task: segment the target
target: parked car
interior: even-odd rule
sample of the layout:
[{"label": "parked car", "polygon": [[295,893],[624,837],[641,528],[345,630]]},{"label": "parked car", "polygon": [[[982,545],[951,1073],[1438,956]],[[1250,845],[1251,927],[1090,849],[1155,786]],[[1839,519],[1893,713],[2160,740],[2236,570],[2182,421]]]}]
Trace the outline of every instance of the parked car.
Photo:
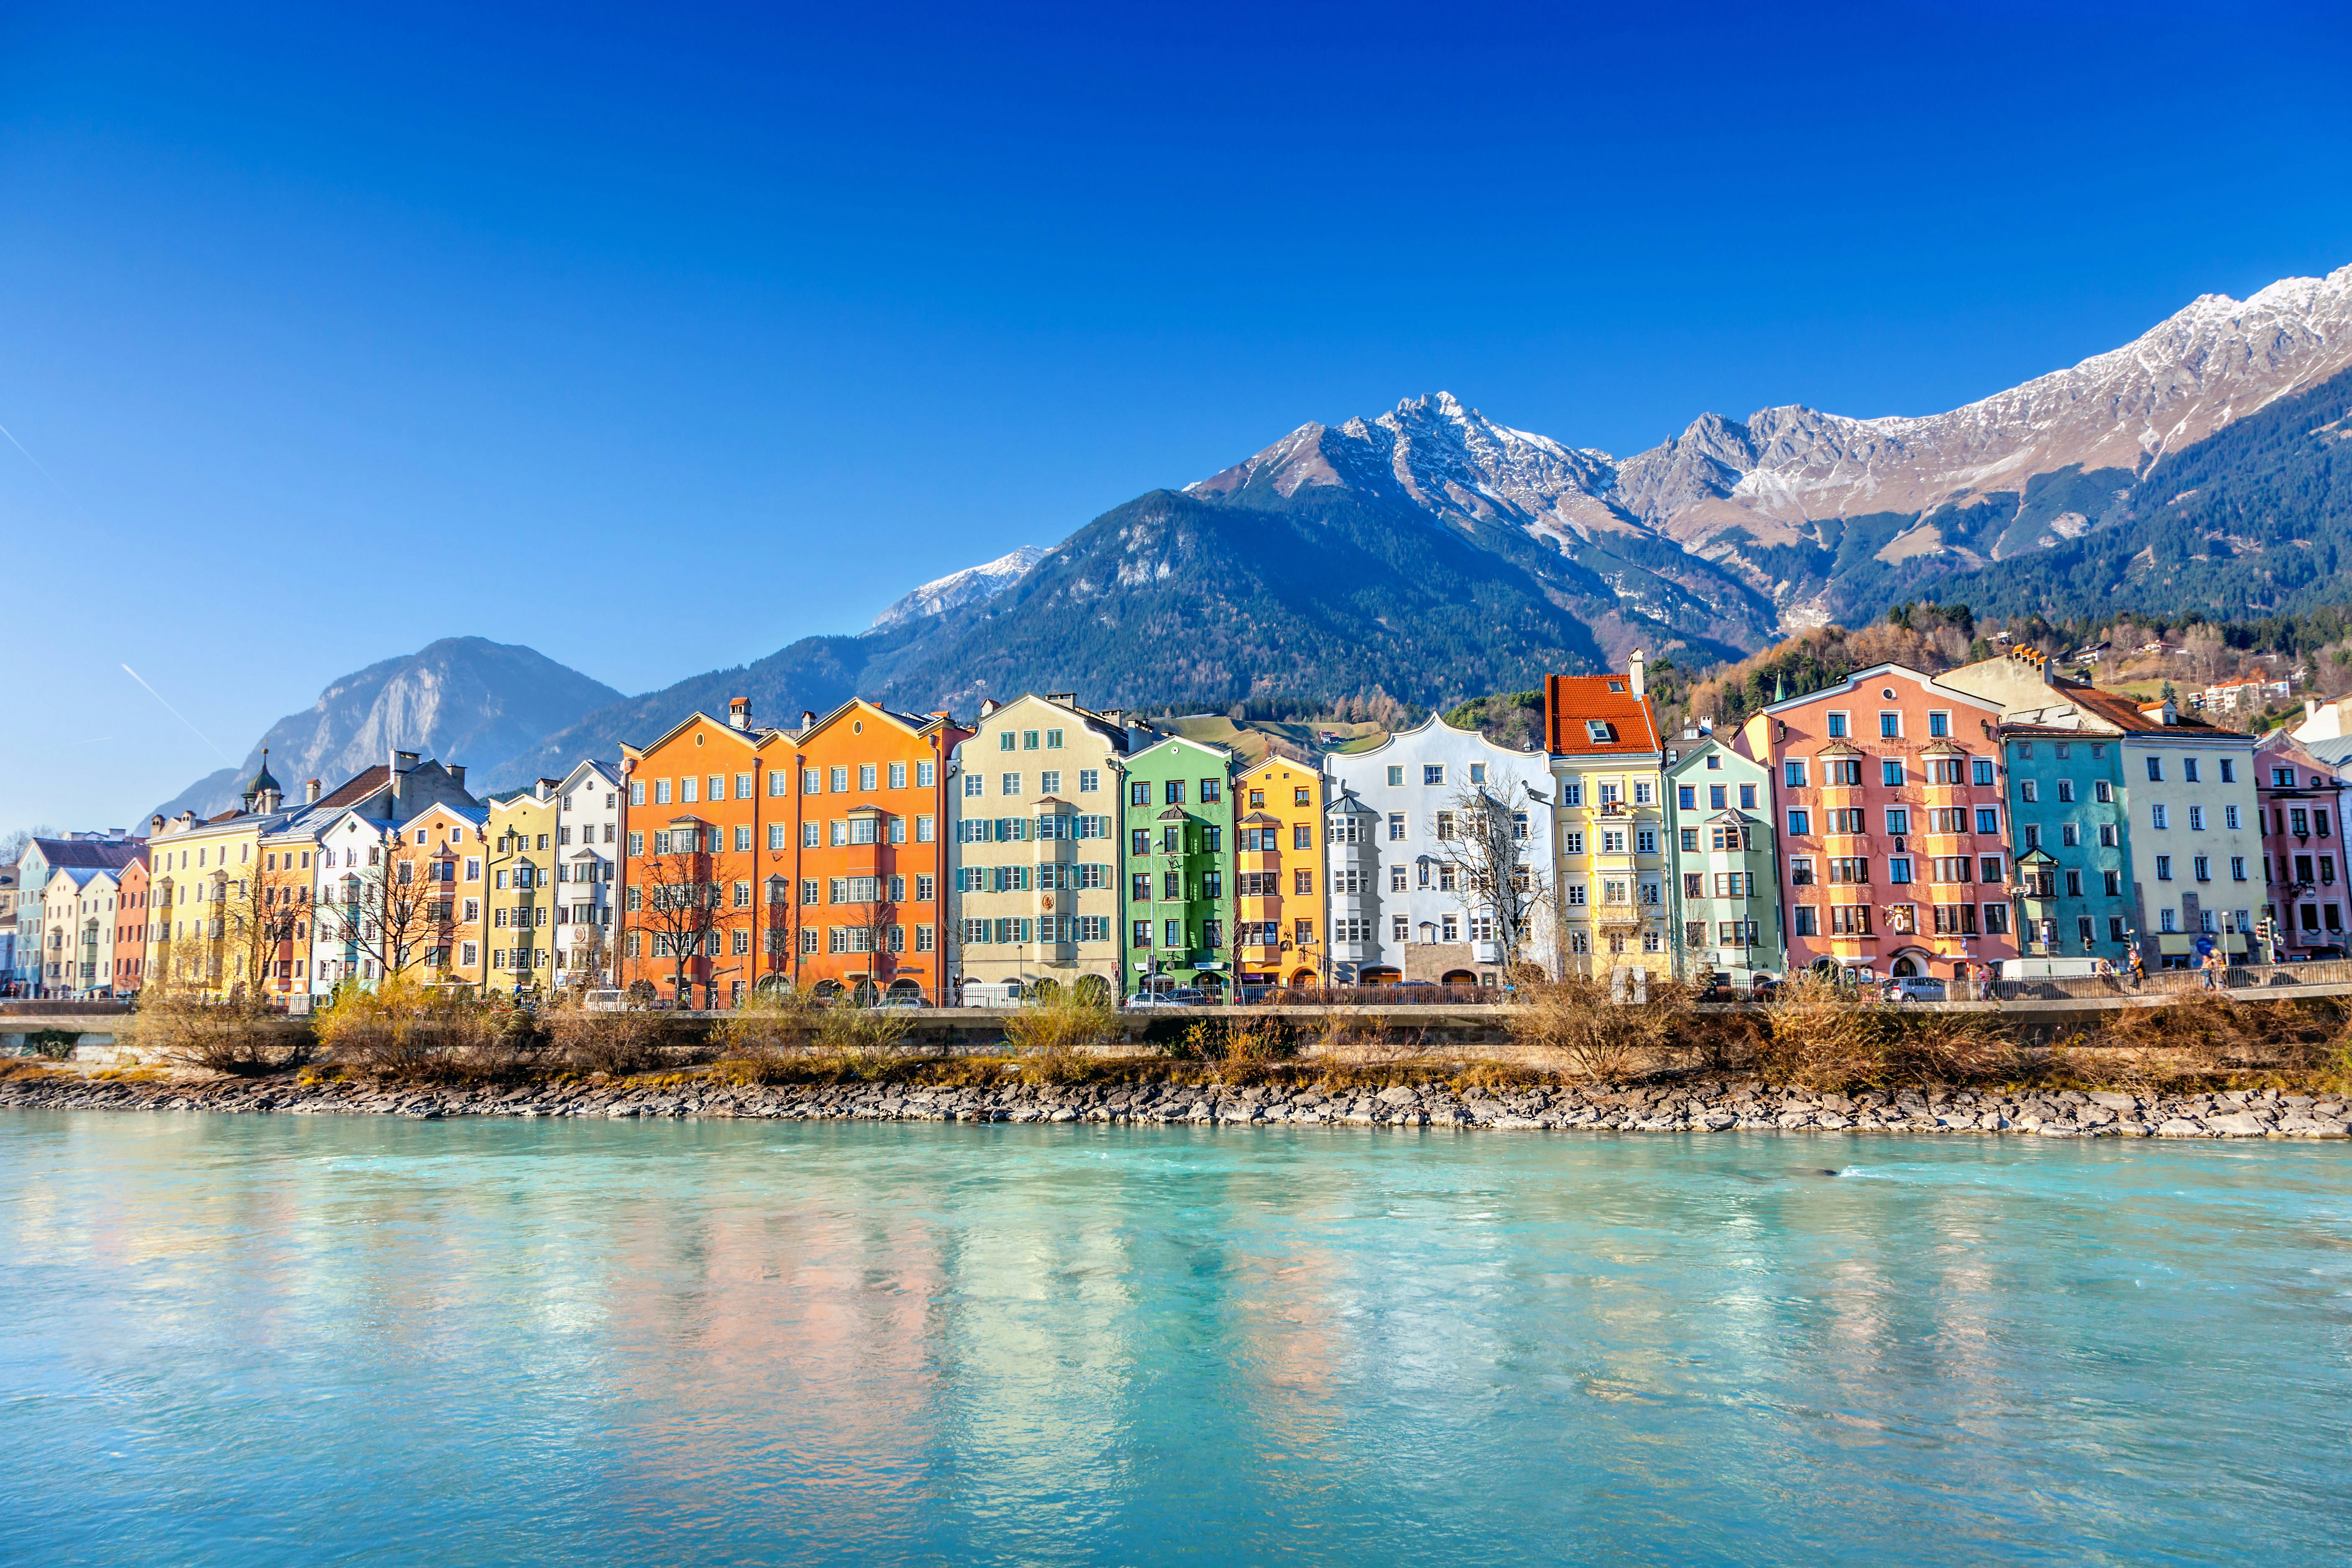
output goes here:
[{"label": "parked car", "polygon": [[1129,997],[1125,1005],[1130,1008],[1191,1007],[1211,1005],[1215,1000],[1203,989],[1192,986],[1135,993]]},{"label": "parked car", "polygon": [[1946,1000],[1946,985],[1943,981],[1928,977],[1905,977],[1887,980],[1883,986],[1882,994],[1884,1000],[1889,1003],[1925,1002],[1941,1002]]},{"label": "parked car", "polygon": [[891,993],[884,995],[877,1005],[887,1009],[919,1009],[928,1006],[928,999],[919,993]]}]

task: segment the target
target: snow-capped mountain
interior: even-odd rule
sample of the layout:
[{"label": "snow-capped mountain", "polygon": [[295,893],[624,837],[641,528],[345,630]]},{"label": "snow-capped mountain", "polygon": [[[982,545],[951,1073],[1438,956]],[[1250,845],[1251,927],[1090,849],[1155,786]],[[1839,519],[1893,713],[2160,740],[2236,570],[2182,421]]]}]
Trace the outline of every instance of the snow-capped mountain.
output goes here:
[{"label": "snow-capped mountain", "polygon": [[[1710,412],[1663,444],[1624,459],[1496,423],[1446,393],[1406,400],[1374,419],[1305,425],[1246,460],[1186,488],[1212,500],[1335,485],[1411,504],[1439,520],[1507,521],[1601,574],[1622,601],[1657,594],[1649,577],[1613,571],[1598,555],[1636,561],[1728,617],[1738,613],[1705,574],[1711,567],[1772,598],[1785,628],[1851,610],[1895,573],[1912,580],[2057,547],[2127,517],[2126,491],[2155,465],[2285,396],[2316,387],[2352,367],[2352,266],[2324,277],[2282,279],[2244,300],[2207,294],[2126,345],[1942,415],[1857,418],[1792,405],[1763,409],[1741,422]],[[1688,569],[1664,568],[1643,537],[1690,557]]]},{"label": "snow-capped mountain", "polygon": [[1808,521],[1883,512],[1921,512],[1965,496],[2022,490],[2032,478],[2070,467],[2140,475],[2151,463],[2284,396],[2352,368],[2352,266],[2323,277],[2281,279],[2242,302],[2217,293],[2202,296],[2129,344],[1952,411],[1933,416],[1852,418],[1791,405],[1761,410],[1742,424],[1707,414],[1676,437],[1617,466],[1615,500],[1638,520],[1694,545],[1738,525],[1764,544],[1792,542]]},{"label": "snow-capped mountain", "polygon": [[1263,486],[1286,498],[1308,486],[1338,485],[1410,502],[1441,517],[1487,521],[1508,518],[1535,536],[1561,542],[1589,538],[1594,531],[1621,529],[1625,521],[1602,500],[1613,486],[1616,464],[1606,452],[1571,449],[1548,437],[1499,426],[1443,390],[1432,396],[1408,399],[1374,419],[1351,418],[1338,427],[1308,423],[1243,462],[1186,487],[1186,494],[1222,498]]},{"label": "snow-capped mountain", "polygon": [[1016,581],[1048,553],[1044,548],[1024,545],[992,561],[942,576],[921,584],[890,605],[872,623],[877,630],[992,598]]}]

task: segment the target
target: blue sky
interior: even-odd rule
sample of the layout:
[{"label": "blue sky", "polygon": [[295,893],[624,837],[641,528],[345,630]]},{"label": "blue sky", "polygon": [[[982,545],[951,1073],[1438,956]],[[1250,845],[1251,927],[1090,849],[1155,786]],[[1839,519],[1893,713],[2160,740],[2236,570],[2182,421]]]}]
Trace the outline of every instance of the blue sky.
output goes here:
[{"label": "blue sky", "polygon": [[[1626,454],[1698,415],[1797,401],[1855,415],[1941,410],[2119,343],[2190,300],[2352,262],[2341,10],[1885,5],[1849,12],[1426,5],[845,7],[677,18],[645,8],[216,8],[79,5],[11,7],[0,25],[0,513],[20,564],[0,753],[0,821],[121,826],[219,760],[119,669],[129,662],[230,756],[338,675],[450,633],[525,643],[629,691],[866,621],[913,582],[1068,531],[1142,490],[1201,478],[1308,419],[1337,420],[1444,386],[1503,422]],[[211,624],[186,612],[192,581],[214,596]]]}]

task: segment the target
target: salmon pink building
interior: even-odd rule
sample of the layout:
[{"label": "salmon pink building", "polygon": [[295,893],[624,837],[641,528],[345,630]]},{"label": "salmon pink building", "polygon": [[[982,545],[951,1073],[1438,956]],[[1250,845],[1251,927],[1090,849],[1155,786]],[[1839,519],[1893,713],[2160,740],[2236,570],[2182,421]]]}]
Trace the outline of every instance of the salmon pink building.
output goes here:
[{"label": "salmon pink building", "polygon": [[1834,687],[1769,706],[1742,726],[1743,751],[1769,765],[1780,844],[1779,873],[1790,970],[1832,969],[1860,978],[1964,976],[1969,966],[2015,957],[1999,703],[1939,684],[1921,673],[1891,663],[1856,673]]}]

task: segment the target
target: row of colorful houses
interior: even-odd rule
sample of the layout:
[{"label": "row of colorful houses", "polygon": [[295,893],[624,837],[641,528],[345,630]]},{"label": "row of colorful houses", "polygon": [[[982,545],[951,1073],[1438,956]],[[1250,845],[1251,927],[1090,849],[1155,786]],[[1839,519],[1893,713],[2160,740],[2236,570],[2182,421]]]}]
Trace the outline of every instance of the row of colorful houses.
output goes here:
[{"label": "row of colorful houses", "polygon": [[1663,734],[1637,652],[1624,672],[1548,679],[1544,749],[1515,749],[1433,718],[1361,750],[1256,761],[1058,691],[986,704],[970,723],[857,700],[786,728],[756,725],[744,700],[528,787],[477,797],[460,768],[401,752],[330,791],[315,779],[292,797],[264,765],[232,812],[151,822],[146,837],[37,841],[19,870],[18,981],[49,994],[125,993],[157,982],[310,997],[394,973],[506,992],[633,985],[697,1005],[725,1005],[761,983],[952,1003],[978,984],[1007,995],[1045,979],[1136,989],[1506,982],[1514,967],[1753,975],[1823,966],[1858,976],[1948,976],[2020,955],[2183,965],[2211,950],[2248,956],[2265,930],[2279,957],[2344,952],[2343,779],[2292,734],[2256,737],[2059,677],[2024,650],[1934,677],[1889,664],[1764,709],[1736,727]]}]

